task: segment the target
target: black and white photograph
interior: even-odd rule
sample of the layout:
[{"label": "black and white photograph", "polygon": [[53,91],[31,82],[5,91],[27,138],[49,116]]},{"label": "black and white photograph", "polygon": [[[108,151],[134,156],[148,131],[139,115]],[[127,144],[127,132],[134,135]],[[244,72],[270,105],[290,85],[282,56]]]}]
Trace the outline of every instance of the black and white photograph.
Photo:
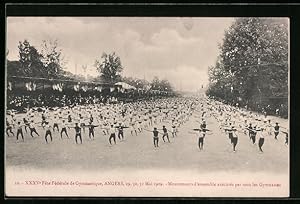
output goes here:
[{"label": "black and white photograph", "polygon": [[133,17],[41,16],[7,16],[6,20],[5,117],[5,195],[28,197],[138,197],[289,197],[290,169],[289,152],[289,114],[290,26],[288,17]]}]

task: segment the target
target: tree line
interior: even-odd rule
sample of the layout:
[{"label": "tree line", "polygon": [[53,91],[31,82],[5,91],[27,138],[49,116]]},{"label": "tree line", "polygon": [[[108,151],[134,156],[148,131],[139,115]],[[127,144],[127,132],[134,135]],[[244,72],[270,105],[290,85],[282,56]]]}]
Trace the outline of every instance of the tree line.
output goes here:
[{"label": "tree line", "polygon": [[209,87],[207,90],[207,95],[227,103],[235,105],[244,106],[252,110],[259,111],[269,112],[273,113],[275,109],[280,109],[280,115],[287,117],[288,111],[288,44],[289,37],[288,34],[288,20],[279,18],[237,18],[225,33],[222,44],[219,45],[219,54],[218,59],[215,65],[209,68]]},{"label": "tree line", "polygon": [[[19,60],[15,61],[7,60],[7,75],[12,76],[41,78],[56,79],[74,79],[80,81],[87,80],[83,75],[76,75],[66,70],[67,60],[63,54],[63,51],[59,47],[57,40],[49,41],[44,40],[39,51],[35,46],[31,45],[29,41],[25,39],[24,41],[20,41],[18,46],[19,56]],[[100,58],[95,60],[94,66],[100,75],[87,79],[92,82],[101,82],[113,84],[119,81],[122,81],[139,89],[148,89],[171,92],[174,92],[172,85],[167,79],[159,79],[158,77],[154,77],[152,81],[148,81],[143,79],[122,76],[123,66],[120,57],[114,52],[108,54],[104,52]]]}]

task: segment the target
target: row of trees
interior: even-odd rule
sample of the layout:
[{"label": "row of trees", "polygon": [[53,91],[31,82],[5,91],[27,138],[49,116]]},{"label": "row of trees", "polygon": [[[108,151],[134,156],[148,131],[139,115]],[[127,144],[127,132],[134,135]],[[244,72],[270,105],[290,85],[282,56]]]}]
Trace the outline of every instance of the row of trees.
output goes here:
[{"label": "row of trees", "polygon": [[174,92],[173,88],[168,80],[164,79],[159,79],[159,78],[155,76],[151,82],[147,81],[148,80],[143,79],[128,77],[122,77],[121,74],[124,68],[122,66],[120,57],[115,54],[115,52],[111,53],[112,54],[103,53],[100,60],[96,60],[94,65],[99,73],[99,77],[103,79],[104,81],[113,82],[122,81],[126,83],[139,89],[150,90],[148,89],[163,91]]},{"label": "row of trees", "polygon": [[239,103],[240,105],[247,106],[252,109],[261,111],[267,107],[273,109],[281,108],[282,116],[287,116],[288,96],[288,22],[286,19],[270,18],[237,18],[226,32],[224,37],[223,42],[220,46],[220,53],[215,66],[209,68],[209,78],[210,82],[207,94],[225,102],[234,104]]},{"label": "row of trees", "polygon": [[123,77],[122,80],[123,81],[128,84],[133,86],[139,89],[149,90],[149,89],[162,91],[171,92],[173,91],[173,88],[171,84],[168,80],[164,79],[159,79],[156,75],[151,82],[148,81],[144,79],[141,79],[129,77]]},{"label": "row of trees", "polygon": [[19,61],[11,61],[7,60],[7,72],[8,76],[20,76],[33,77],[56,78],[68,74],[64,70],[64,65],[65,67],[66,61],[64,57],[63,57],[61,49],[59,49],[57,41],[44,41],[41,45],[41,49],[39,52],[34,46],[33,47],[28,40],[20,41],[18,46],[19,52]]},{"label": "row of trees", "polygon": [[[75,79],[80,81],[86,79],[82,76],[73,74],[65,70],[67,62],[58,45],[58,41],[44,41],[42,42],[40,51],[30,44],[29,40],[25,40],[22,42],[20,41],[18,46],[19,52],[19,61],[11,61],[7,60],[7,72],[8,76],[35,77],[53,79]],[[109,54],[103,53],[100,59],[96,59],[94,65],[95,69],[98,71],[99,75],[88,80],[95,82],[103,82],[112,84],[121,81],[129,84],[139,89],[147,90],[151,89],[155,90],[173,92],[173,88],[168,80],[160,80],[157,76],[150,82],[146,81],[146,80],[128,77],[122,77],[121,74],[124,68],[122,65],[120,57],[114,52]]]}]

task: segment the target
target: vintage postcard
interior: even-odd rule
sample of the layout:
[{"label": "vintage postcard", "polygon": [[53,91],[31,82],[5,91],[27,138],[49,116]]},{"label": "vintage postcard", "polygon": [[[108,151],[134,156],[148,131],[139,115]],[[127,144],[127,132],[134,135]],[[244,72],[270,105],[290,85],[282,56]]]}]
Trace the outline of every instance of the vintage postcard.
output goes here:
[{"label": "vintage postcard", "polygon": [[164,197],[289,197],[289,18],[267,17],[126,17],[28,17],[7,16],[6,21],[6,70],[5,183],[5,195],[9,197]]}]

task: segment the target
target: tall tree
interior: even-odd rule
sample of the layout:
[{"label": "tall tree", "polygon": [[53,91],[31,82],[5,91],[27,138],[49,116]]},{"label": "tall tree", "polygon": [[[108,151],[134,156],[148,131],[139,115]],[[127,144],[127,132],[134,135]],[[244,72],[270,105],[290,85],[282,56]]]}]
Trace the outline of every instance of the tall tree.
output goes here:
[{"label": "tall tree", "polygon": [[16,73],[21,76],[29,76],[33,77],[42,76],[43,74],[43,69],[42,56],[37,50],[34,46],[30,45],[29,41],[27,40],[22,41],[24,42],[19,41],[19,46],[18,44],[19,52],[19,61],[21,66],[20,69],[15,72]]},{"label": "tall tree", "polygon": [[160,81],[160,86],[162,91],[172,91],[173,90],[171,84],[168,80],[164,79]]},{"label": "tall tree", "polygon": [[162,91],[173,92],[173,87],[172,87],[170,82],[169,81],[165,79],[161,80],[156,76],[155,76],[152,81],[150,85],[151,85],[151,89],[156,90]]},{"label": "tall tree", "polygon": [[63,55],[62,54],[62,48],[61,50],[58,46],[58,40],[53,40],[55,41],[50,40],[46,41],[47,40],[44,40],[41,47],[42,61],[46,72],[48,77],[54,78],[59,76],[62,75],[66,61]]},{"label": "tall tree", "polygon": [[263,103],[273,103],[270,98],[283,98],[287,96],[288,88],[288,23],[286,19],[270,18],[238,18],[225,33],[223,42],[220,46],[220,54],[219,59],[215,66],[210,68],[209,72],[210,80],[210,86],[207,94],[216,95],[227,101],[236,102],[236,100],[241,99],[243,103],[258,104],[263,105]]},{"label": "tall tree", "polygon": [[103,53],[101,57],[101,60],[96,60],[94,65],[100,74],[103,78],[105,80],[109,82],[114,82],[120,79],[120,73],[122,72],[123,68],[122,64],[121,63],[120,57],[115,54],[115,52],[114,52],[110,54]]},{"label": "tall tree", "polygon": [[160,81],[158,77],[156,75],[151,82],[150,86],[151,84],[151,89],[156,90],[160,90],[161,86],[160,88]]}]

